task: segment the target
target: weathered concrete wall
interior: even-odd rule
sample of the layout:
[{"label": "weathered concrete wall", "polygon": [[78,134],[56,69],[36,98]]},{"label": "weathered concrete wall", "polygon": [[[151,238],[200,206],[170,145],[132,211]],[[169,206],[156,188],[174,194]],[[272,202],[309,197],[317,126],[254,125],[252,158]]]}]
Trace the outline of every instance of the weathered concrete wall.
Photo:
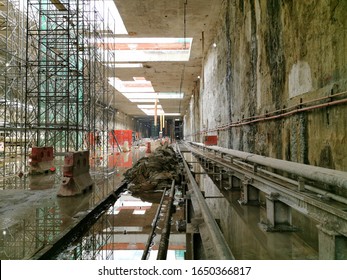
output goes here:
[{"label": "weathered concrete wall", "polygon": [[[347,85],[347,1],[329,0],[325,1],[307,0],[303,1],[277,0],[225,0],[221,9],[220,18],[215,29],[215,46],[206,46],[207,51],[204,61],[199,100],[195,100],[187,115],[191,123],[196,123],[199,118],[199,126],[184,127],[186,136],[208,129],[213,130],[208,134],[218,134],[221,146],[288,160],[347,171],[347,103],[314,109],[277,118],[244,125],[235,125],[238,121],[243,121],[248,118],[267,114],[276,110],[285,110],[293,106],[301,107],[300,102],[307,102],[333,94],[346,92]],[[216,128],[229,123],[234,123],[232,128],[217,131]],[[330,100],[347,98],[347,94],[342,94]],[[309,105],[317,105],[329,100],[321,100]]]},{"label": "weathered concrete wall", "polygon": [[199,111],[200,105],[200,82],[198,81],[192,93],[191,99],[186,113],[185,113],[183,125],[184,125],[184,131],[189,132],[193,132],[188,134],[187,135],[186,140],[191,141],[197,142],[201,142],[202,141],[199,133],[193,133],[199,131],[200,131],[200,109]]},{"label": "weathered concrete wall", "polygon": [[130,116],[120,111],[118,111],[115,116],[115,128],[113,129],[118,129],[131,130],[135,131],[136,129],[136,120]]}]

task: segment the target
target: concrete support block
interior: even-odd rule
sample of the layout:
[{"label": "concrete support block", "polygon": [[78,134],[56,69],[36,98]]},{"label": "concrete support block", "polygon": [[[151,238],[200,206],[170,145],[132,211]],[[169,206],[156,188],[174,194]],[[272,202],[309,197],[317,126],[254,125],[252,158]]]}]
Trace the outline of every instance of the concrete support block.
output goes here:
[{"label": "concrete support block", "polygon": [[54,188],[55,179],[55,175],[53,174],[37,174],[37,175],[29,177],[29,186],[30,190],[41,190]]},{"label": "concrete support block", "polygon": [[241,186],[241,180],[238,178],[232,175],[235,173],[233,171],[229,171],[225,174],[227,174],[228,180],[227,186],[224,188],[227,190],[232,190],[230,191],[236,190],[240,190]]},{"label": "concrete support block", "polygon": [[266,197],[266,215],[267,221],[260,224],[263,229],[267,231],[295,231],[298,229],[292,226],[292,218],[291,211],[291,207],[282,202],[277,199],[277,194],[272,194]]},{"label": "concrete support block", "polygon": [[58,196],[72,196],[81,194],[93,188],[94,183],[89,173],[89,151],[79,151],[77,152],[71,152],[66,154],[64,161],[63,173],[63,177],[62,184],[58,192]]},{"label": "concrete support block", "polygon": [[347,259],[347,237],[342,235],[338,233],[334,230],[326,227],[322,225],[317,225],[318,231],[319,254],[319,259],[324,260],[343,260]]},{"label": "concrete support block", "polygon": [[33,175],[40,174],[44,174],[49,172],[53,172],[56,170],[53,163],[54,158],[53,151],[53,147],[33,147],[30,155],[29,168],[30,166],[29,173],[29,174]]},{"label": "concrete support block", "polygon": [[248,179],[246,179],[241,181],[241,198],[240,200],[242,204],[250,204],[254,205],[255,204],[259,204],[259,190],[251,185],[252,181]]}]

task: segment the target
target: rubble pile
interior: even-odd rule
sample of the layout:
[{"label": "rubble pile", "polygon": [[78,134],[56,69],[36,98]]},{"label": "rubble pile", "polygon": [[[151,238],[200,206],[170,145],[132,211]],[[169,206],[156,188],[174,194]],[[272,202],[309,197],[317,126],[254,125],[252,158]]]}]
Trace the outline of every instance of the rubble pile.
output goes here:
[{"label": "rubble pile", "polygon": [[168,186],[170,187],[173,179],[175,180],[176,184],[180,182],[180,171],[177,157],[175,152],[172,147],[165,143],[157,148],[150,156],[142,158],[130,169],[124,174],[125,178],[128,182],[128,188],[132,193],[156,191],[157,190],[161,190]]}]

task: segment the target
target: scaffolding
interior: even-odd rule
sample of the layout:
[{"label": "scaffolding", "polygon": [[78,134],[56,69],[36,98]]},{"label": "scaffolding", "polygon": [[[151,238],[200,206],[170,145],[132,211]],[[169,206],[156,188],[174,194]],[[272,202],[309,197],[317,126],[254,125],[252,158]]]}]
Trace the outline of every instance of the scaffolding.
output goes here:
[{"label": "scaffolding", "polygon": [[[107,37],[114,37],[115,21],[104,3],[109,0],[14,0],[12,1],[0,1],[0,147],[0,174],[4,185],[18,184],[18,174],[26,173],[30,148],[34,146],[53,146],[56,155],[62,155],[67,152],[88,149],[92,156],[107,158],[109,144],[108,131],[115,126],[116,109],[112,107],[113,101],[112,89],[107,80],[110,70],[104,65],[115,60],[112,51],[99,49],[99,45],[106,42]],[[18,159],[10,164],[4,160],[9,157]],[[98,142],[94,141],[98,136]]]},{"label": "scaffolding", "polygon": [[[101,50],[99,46],[114,36],[115,20],[105,4],[108,0],[0,0],[0,189],[30,189],[30,179],[27,175],[30,151],[31,147],[52,146],[61,163],[61,156],[70,151],[90,150],[90,154],[97,163],[91,171],[96,186],[88,200],[89,207],[99,202],[114,189],[114,184],[109,184],[106,177],[116,172],[116,167],[110,170],[107,163],[110,150],[108,130],[114,129],[117,111],[113,106],[113,89],[106,77],[114,75],[105,65],[115,60],[113,51],[105,49]],[[30,214],[36,218],[29,223],[11,225],[3,243],[7,249],[1,254],[6,259],[20,259],[28,257],[43,246],[48,244],[62,232],[61,224],[65,217],[61,210],[64,206],[54,205],[50,207],[37,208],[35,213]],[[54,179],[56,184],[62,174],[59,165]],[[99,240],[103,245],[108,241]]]},{"label": "scaffolding", "polygon": [[86,20],[84,16],[84,1],[70,1],[28,0],[28,23],[26,55],[27,68],[26,75],[26,119],[25,136],[29,146],[53,146],[56,153],[83,149],[83,133],[90,130],[85,121],[85,115],[89,110],[88,93],[85,93],[84,84],[84,50],[86,46],[84,35]]},{"label": "scaffolding", "polygon": [[14,158],[24,153],[23,145],[25,141],[24,136],[24,111],[25,101],[24,92],[25,58],[25,27],[26,17],[21,11],[24,7],[20,0],[12,1],[0,1],[0,171],[1,185],[7,185],[16,188],[19,183],[17,175],[23,166],[23,162],[10,160],[4,163],[5,153],[8,158]]}]

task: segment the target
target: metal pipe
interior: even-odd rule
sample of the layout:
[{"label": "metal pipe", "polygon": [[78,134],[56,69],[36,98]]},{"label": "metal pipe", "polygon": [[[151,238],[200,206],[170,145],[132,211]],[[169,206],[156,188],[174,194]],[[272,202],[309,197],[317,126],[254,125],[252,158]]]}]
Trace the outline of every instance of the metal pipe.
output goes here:
[{"label": "metal pipe", "polygon": [[[321,195],[327,197],[334,199],[334,200],[342,203],[347,204],[347,198],[340,196],[324,190],[308,185],[304,184],[304,188],[310,191]],[[264,174],[269,176],[274,177],[287,182],[293,185],[298,185],[298,181],[280,175],[266,170],[260,169],[258,169],[257,173],[264,173]],[[242,169],[242,166],[240,165],[244,165],[248,167],[253,167],[253,165],[249,164],[239,161],[237,161],[237,162]],[[235,165],[236,160],[232,161]],[[197,174],[199,173],[194,173]],[[205,173],[208,174],[210,173]]]},{"label": "metal pipe", "polygon": [[[312,105],[304,108],[300,107],[310,103],[320,101],[326,99],[331,100],[332,98],[340,96],[347,93],[347,91],[313,100],[308,101],[285,109],[278,110],[268,113],[264,115],[260,115],[243,119],[243,120],[222,125],[208,130],[204,130],[197,132],[192,135],[195,135],[224,130],[226,130],[233,127],[237,127],[251,124],[264,121],[272,120],[293,115],[294,114],[321,108],[347,103],[347,98],[331,101],[325,102],[321,104]],[[186,136],[191,136],[190,134]]]},{"label": "metal pipe", "polygon": [[162,132],[163,124],[163,115],[160,115],[160,132]]},{"label": "metal pipe", "polygon": [[[347,189],[347,172],[314,166],[307,165],[299,163],[276,159],[258,155],[240,151],[214,146],[209,146],[208,149],[230,155],[230,156],[239,158],[244,160],[250,162],[261,165],[293,174],[303,178],[305,178],[335,186]],[[206,148],[206,146],[200,143],[189,142],[196,146]]]},{"label": "metal pipe", "polygon": [[347,204],[347,198],[342,197],[326,191],[324,190],[318,189],[318,188],[307,185],[304,185],[304,188],[308,190],[319,194],[323,196],[323,197],[327,197],[339,202],[346,204]]},{"label": "metal pipe", "polygon": [[161,210],[165,195],[166,191],[166,187],[163,191],[163,195],[162,195],[160,203],[157,209],[156,214],[154,218],[152,223],[152,227],[150,235],[149,234],[145,249],[142,256],[141,260],[147,260],[148,255],[150,247],[154,237],[155,237],[155,230],[157,226],[158,223]]},{"label": "metal pipe", "polygon": [[165,215],[164,227],[161,234],[161,238],[159,243],[159,247],[158,251],[157,260],[166,260],[170,234],[171,224],[171,219],[173,212],[173,206],[175,190],[175,180],[172,181],[172,182],[168,205],[166,216]]},{"label": "metal pipe", "polygon": [[179,150],[180,155],[183,160],[184,167],[192,189],[193,193],[196,197],[201,211],[202,217],[210,235],[210,239],[212,243],[215,247],[215,251],[217,255],[219,260],[233,260],[235,259],[230,249],[213,216],[210,211],[208,206],[201,192],[199,187],[194,178],[188,166]]}]

